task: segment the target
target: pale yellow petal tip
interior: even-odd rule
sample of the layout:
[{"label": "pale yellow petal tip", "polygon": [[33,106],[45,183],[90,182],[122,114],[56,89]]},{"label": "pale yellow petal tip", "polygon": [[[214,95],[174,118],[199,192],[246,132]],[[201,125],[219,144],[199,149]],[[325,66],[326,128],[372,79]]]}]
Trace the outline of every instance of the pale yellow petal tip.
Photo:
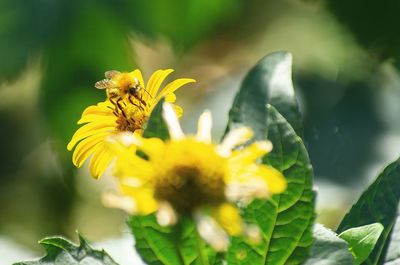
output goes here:
[{"label": "pale yellow petal tip", "polygon": [[196,140],[207,143],[211,143],[212,137],[211,133],[212,125],[212,116],[210,111],[209,110],[205,110],[201,115],[198,121],[198,127],[196,136]]},{"label": "pale yellow petal tip", "polygon": [[119,153],[119,148],[123,147],[127,147],[128,148],[133,147],[140,146],[142,142],[142,138],[139,134],[130,132],[119,132],[121,133],[116,133],[105,138],[106,147],[108,147],[111,152],[115,153]]},{"label": "pale yellow petal tip", "polygon": [[261,243],[262,242],[261,231],[259,227],[257,225],[253,224],[246,224],[244,230],[244,234],[246,238],[247,239],[251,242],[249,243],[256,245]]},{"label": "pale yellow petal tip", "polygon": [[249,127],[239,127],[231,130],[224,138],[222,142],[217,148],[221,155],[226,156],[230,155],[232,149],[245,143],[249,141],[254,135],[254,134],[253,130]]},{"label": "pale yellow petal tip", "polygon": [[227,233],[223,230],[215,220],[209,216],[205,214],[197,212],[199,213],[195,213],[195,219],[198,231],[201,237],[215,250],[219,252],[223,252],[227,250],[229,243],[229,237]]},{"label": "pale yellow petal tip", "polygon": [[135,205],[132,199],[128,197],[123,196],[116,194],[113,192],[107,192],[102,195],[102,202],[105,207],[113,208],[117,208],[121,209],[130,214],[134,214]]},{"label": "pale yellow petal tip", "polygon": [[156,213],[157,222],[162,226],[171,226],[176,224],[178,220],[177,214],[173,208],[170,203],[166,202],[160,202],[159,205],[159,207]]},{"label": "pale yellow petal tip", "polygon": [[177,115],[174,110],[172,104],[165,102],[163,104],[163,111],[162,115],[166,123],[171,138],[174,139],[180,139],[184,138],[184,134],[179,123]]},{"label": "pale yellow petal tip", "polygon": [[273,146],[271,142],[269,141],[259,141],[255,142],[255,143],[259,149],[265,152],[266,153],[268,153],[272,151],[273,150]]},{"label": "pale yellow petal tip", "polygon": [[141,141],[140,136],[133,134],[135,133],[127,132],[121,132],[123,133],[119,133],[117,137],[118,137],[119,142],[123,144],[123,145],[128,147],[134,145],[136,146],[140,144]]}]

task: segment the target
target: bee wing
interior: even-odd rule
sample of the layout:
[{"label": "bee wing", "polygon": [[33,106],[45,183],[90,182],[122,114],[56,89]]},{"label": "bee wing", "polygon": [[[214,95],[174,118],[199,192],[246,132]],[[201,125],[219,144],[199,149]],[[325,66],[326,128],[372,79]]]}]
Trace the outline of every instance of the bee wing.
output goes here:
[{"label": "bee wing", "polygon": [[105,72],[105,76],[107,79],[111,79],[116,75],[122,73],[116,70],[109,70],[111,71],[107,71]]},{"label": "bee wing", "polygon": [[100,89],[104,89],[111,88],[115,86],[113,82],[111,80],[107,79],[104,79],[95,83],[95,88]]}]

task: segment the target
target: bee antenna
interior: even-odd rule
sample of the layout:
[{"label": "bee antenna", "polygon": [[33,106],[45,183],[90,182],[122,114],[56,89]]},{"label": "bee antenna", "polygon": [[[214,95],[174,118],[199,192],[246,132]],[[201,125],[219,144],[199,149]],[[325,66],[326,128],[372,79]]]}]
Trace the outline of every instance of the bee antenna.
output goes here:
[{"label": "bee antenna", "polygon": [[146,89],[142,89],[150,96],[151,99],[152,97],[152,96]]}]

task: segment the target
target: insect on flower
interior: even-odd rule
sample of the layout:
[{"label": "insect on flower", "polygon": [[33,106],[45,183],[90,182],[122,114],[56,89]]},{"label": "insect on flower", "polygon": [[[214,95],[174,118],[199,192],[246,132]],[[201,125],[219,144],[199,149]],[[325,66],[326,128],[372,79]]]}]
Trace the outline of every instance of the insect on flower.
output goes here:
[{"label": "insect on flower", "polygon": [[[164,103],[164,116],[170,135],[170,140],[164,141],[157,138],[146,138],[133,134],[119,134],[110,139],[109,147],[114,151],[117,158],[115,174],[120,182],[121,196],[112,195],[105,198],[105,203],[111,206],[123,208],[133,214],[145,214],[156,213],[157,219],[160,225],[173,225],[178,221],[180,216],[185,216],[193,219],[197,226],[200,235],[212,246],[219,251],[225,250],[229,242],[229,235],[245,234],[254,237],[254,226],[243,223],[235,202],[249,203],[255,198],[267,199],[271,194],[280,193],[285,190],[287,184],[283,175],[277,170],[269,166],[255,162],[272,149],[272,144],[268,141],[257,141],[240,149],[235,148],[244,144],[252,138],[253,133],[250,128],[244,127],[233,129],[223,140],[221,144],[216,145],[211,142],[211,114],[207,111],[200,116],[197,134],[193,136],[186,136],[182,131],[176,114],[169,103]],[[144,159],[131,150],[131,145],[145,153],[148,159]]]},{"label": "insect on flower", "polygon": [[[141,135],[145,124],[155,106],[164,96],[166,102],[174,103],[176,99],[174,92],[184,85],[196,81],[188,78],[177,79],[162,87],[162,84],[166,77],[174,71],[171,69],[166,69],[153,72],[146,85],[140,70],[135,70],[131,72],[121,72],[114,70],[108,71],[104,74],[106,78],[94,84],[96,88],[105,90],[107,94],[106,100],[95,105],[87,107],[82,114],[78,124],[84,124],[76,131],[67,147],[68,150],[75,148],[72,157],[73,162],[75,166],[81,167],[88,158],[92,156],[89,167],[91,175],[97,179],[106,169],[116,156],[110,151],[105,143],[107,138],[119,132],[126,132]],[[174,104],[174,109],[177,114],[181,115],[183,111],[180,107]]]},{"label": "insect on flower", "polygon": [[147,93],[147,95],[151,98],[152,96],[147,90],[143,88],[138,79],[139,78],[134,77],[129,73],[122,73],[116,70],[112,70],[104,72],[106,79],[104,79],[95,83],[95,87],[98,89],[106,89],[108,99],[119,109],[124,109],[119,105],[122,100],[126,99],[132,104],[143,110],[147,105],[146,101],[143,98],[143,93]]}]

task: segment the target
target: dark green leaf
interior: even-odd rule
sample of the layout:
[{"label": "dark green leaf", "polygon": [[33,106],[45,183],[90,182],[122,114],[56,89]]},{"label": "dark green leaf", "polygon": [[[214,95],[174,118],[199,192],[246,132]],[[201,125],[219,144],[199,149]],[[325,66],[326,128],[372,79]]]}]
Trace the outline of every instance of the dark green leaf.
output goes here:
[{"label": "dark green leaf", "polygon": [[354,265],[354,260],[352,255],[348,249],[348,244],[342,239],[338,237],[336,233],[322,226],[323,225],[315,224],[313,233],[315,240],[313,245],[311,249],[311,255],[303,265],[315,265],[319,264],[328,265]]},{"label": "dark green leaf", "polygon": [[[264,241],[261,245],[254,246],[239,238],[234,238],[228,251],[227,256],[228,264],[299,264],[305,260],[313,243],[312,230],[314,218],[314,210],[315,196],[312,190],[312,178],[313,174],[307,152],[301,139],[296,134],[288,122],[277,111],[274,107],[269,105],[264,110],[264,114],[257,112],[253,115],[265,116],[264,125],[258,124],[258,132],[265,131],[263,135],[257,135],[259,139],[269,139],[274,145],[273,151],[264,158],[263,162],[270,165],[283,172],[288,182],[288,189],[280,195],[273,196],[269,201],[256,200],[244,209],[244,218],[247,222],[258,224],[262,230]],[[239,121],[243,124],[249,125],[251,116],[244,115],[241,117],[250,117]],[[247,108],[241,110],[246,113]]]},{"label": "dark green leaf", "polygon": [[296,99],[291,77],[292,57],[290,53],[286,52],[276,52],[266,56],[260,60],[254,68],[250,70],[243,82],[234,102],[229,114],[230,122],[228,125],[228,130],[237,124],[244,123],[255,131],[257,138],[264,139],[268,128],[265,123],[267,118],[265,108],[266,104],[271,104],[281,113],[294,129],[298,135],[302,135],[302,126],[301,118]]},{"label": "dark green leaf", "polygon": [[[400,36],[398,28],[392,26],[400,24],[400,18],[398,15],[398,11],[400,7],[400,3],[395,0],[385,0],[379,1],[379,5],[375,0],[355,0],[351,1],[341,0],[327,0],[327,6],[338,19],[342,23],[350,29],[360,44],[369,49],[372,53],[374,57],[382,60],[396,56],[399,58],[400,52]],[[363,11],[359,13],[361,5]]]},{"label": "dark green leaf", "polygon": [[85,264],[108,265],[118,265],[104,250],[93,250],[86,240],[79,234],[80,245],[78,246],[65,239],[61,237],[54,237],[46,238],[38,242],[47,250],[47,255],[39,260],[37,261],[31,261],[16,263],[13,265],[48,265],[65,264],[72,265]]},{"label": "dark green leaf", "polygon": [[355,264],[360,264],[368,258],[380,236],[383,230],[383,226],[377,222],[373,224],[359,227],[351,228],[341,233],[339,237],[346,241],[349,245],[349,249],[352,253],[355,259]]},{"label": "dark green leaf", "polygon": [[351,228],[377,222],[382,224],[384,229],[374,249],[368,258],[363,264],[381,264],[384,260],[387,247],[389,243],[389,236],[396,221],[398,205],[400,198],[400,162],[398,160],[387,166],[374,182],[361,196],[357,202],[346,215],[339,226],[338,231],[340,233]]},{"label": "dark green leaf", "polygon": [[165,140],[169,138],[169,135],[168,130],[162,116],[162,112],[164,100],[161,100],[153,110],[149,119],[146,126],[144,133],[144,137],[148,138],[155,137]]},{"label": "dark green leaf", "polygon": [[132,216],[129,221],[129,225],[135,237],[136,243],[135,247],[144,261],[151,265],[157,265],[161,264],[170,265],[204,265],[219,264],[220,259],[212,249],[205,245],[204,241],[199,236],[195,226],[191,220],[183,218],[177,226],[173,227],[162,227],[158,224],[153,214],[146,216]]}]

